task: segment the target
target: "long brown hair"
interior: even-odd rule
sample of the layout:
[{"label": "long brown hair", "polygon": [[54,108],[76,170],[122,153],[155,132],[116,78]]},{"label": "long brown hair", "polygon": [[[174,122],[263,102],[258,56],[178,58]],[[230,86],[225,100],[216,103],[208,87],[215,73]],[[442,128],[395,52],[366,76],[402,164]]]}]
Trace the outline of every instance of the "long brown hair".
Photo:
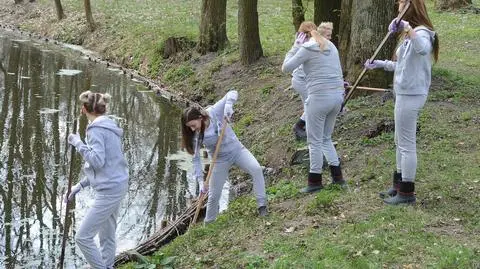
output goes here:
[{"label": "long brown hair", "polygon": [[[412,28],[420,26],[425,26],[428,30],[434,31],[433,25],[428,15],[424,0],[407,0],[411,3],[409,8],[405,14],[403,20],[408,21]],[[437,33],[435,33],[433,45],[433,56],[436,63],[438,61],[439,49],[439,39]]]},{"label": "long brown hair", "polygon": [[310,39],[311,35],[310,33],[313,29],[314,31],[317,27],[313,22],[309,21],[303,21],[299,27],[298,32],[302,32],[305,33]]},{"label": "long brown hair", "polygon": [[193,155],[195,153],[195,149],[194,140],[195,132],[191,130],[192,129],[185,124],[192,120],[201,119],[201,129],[199,133],[198,142],[199,144],[203,142],[204,133],[205,129],[205,122],[209,120],[209,116],[207,112],[203,109],[199,107],[194,106],[184,109],[181,119],[182,141],[182,148],[186,149],[188,153]]}]

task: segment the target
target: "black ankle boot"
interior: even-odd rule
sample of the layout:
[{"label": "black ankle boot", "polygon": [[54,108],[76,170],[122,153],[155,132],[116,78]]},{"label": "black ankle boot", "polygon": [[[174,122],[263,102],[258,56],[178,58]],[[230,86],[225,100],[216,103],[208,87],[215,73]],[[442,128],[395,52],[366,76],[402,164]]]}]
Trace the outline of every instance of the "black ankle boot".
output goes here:
[{"label": "black ankle boot", "polygon": [[379,193],[380,198],[385,198],[392,197],[396,195],[399,189],[401,180],[402,180],[402,173],[399,173],[395,171],[393,175],[392,187],[391,187],[387,190]]},{"label": "black ankle boot", "polygon": [[413,182],[406,182],[402,181],[399,184],[400,186],[399,190],[395,196],[388,198],[384,199],[384,202],[391,205],[408,204],[413,204],[416,202],[415,189],[415,183]]},{"label": "black ankle boot", "polygon": [[329,165],[331,173],[332,181],[333,184],[337,184],[343,186],[347,183],[346,182],[343,177],[340,165],[336,166]]},{"label": "black ankle boot", "polygon": [[301,189],[301,192],[304,193],[311,193],[319,191],[323,188],[322,181],[322,174],[314,173],[309,173],[308,179],[308,183],[307,187]]},{"label": "black ankle boot", "polygon": [[295,124],[293,127],[293,130],[297,140],[301,140],[306,139],[307,135],[306,134],[306,130],[305,126],[306,124],[304,120],[300,119]]}]

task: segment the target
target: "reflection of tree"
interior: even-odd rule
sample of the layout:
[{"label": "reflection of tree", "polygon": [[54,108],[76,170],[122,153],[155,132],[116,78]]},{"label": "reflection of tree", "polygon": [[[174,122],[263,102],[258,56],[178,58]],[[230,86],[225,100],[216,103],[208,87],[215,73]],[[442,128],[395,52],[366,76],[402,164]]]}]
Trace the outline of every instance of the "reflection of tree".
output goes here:
[{"label": "reflection of tree", "polygon": [[[9,268],[15,268],[16,258],[13,255],[12,246],[13,210],[12,205],[14,190],[14,186],[13,182],[15,170],[14,160],[16,151],[19,147],[17,144],[17,136],[10,132],[8,144],[7,171],[7,175],[6,179],[7,183],[7,193],[3,200],[5,207],[5,213],[4,218],[5,224],[5,246],[6,266]],[[6,84],[10,86],[5,88],[11,88],[12,100],[12,112],[10,120],[10,125],[8,129],[14,132],[16,131],[20,109],[19,102],[18,74],[20,50],[19,48],[14,48],[10,60],[9,58],[8,70],[16,74],[6,78]],[[2,138],[2,145],[3,143],[3,136]]]}]

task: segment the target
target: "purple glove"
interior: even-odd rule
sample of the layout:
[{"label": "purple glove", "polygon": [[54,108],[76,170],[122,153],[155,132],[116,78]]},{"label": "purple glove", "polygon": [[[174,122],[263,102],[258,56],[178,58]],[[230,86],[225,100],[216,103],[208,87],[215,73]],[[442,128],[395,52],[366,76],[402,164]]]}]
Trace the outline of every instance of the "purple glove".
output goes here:
[{"label": "purple glove", "polygon": [[350,85],[350,83],[346,81],[344,81],[344,88],[348,88]]},{"label": "purple glove", "polygon": [[298,47],[302,45],[303,44],[308,41],[308,37],[307,37],[306,33],[302,32],[298,32],[296,33],[296,37],[295,41],[294,46]]},{"label": "purple glove", "polygon": [[389,24],[388,28],[389,32],[395,33],[396,32],[400,32],[409,27],[409,23],[407,21],[401,20],[400,23],[397,24],[397,19],[393,19],[391,23]]},{"label": "purple glove", "polygon": [[200,193],[203,194],[207,194],[209,189],[207,185],[206,186],[205,182],[201,181],[203,182],[199,183],[200,189]]},{"label": "purple glove", "polygon": [[80,135],[76,134],[69,134],[68,139],[68,143],[74,146],[74,147],[78,147],[79,145],[83,143],[80,137]]},{"label": "purple glove", "polygon": [[364,67],[368,70],[380,68],[384,68],[386,65],[386,61],[379,60],[375,60],[371,62],[370,63],[370,59],[369,59],[365,62]]}]

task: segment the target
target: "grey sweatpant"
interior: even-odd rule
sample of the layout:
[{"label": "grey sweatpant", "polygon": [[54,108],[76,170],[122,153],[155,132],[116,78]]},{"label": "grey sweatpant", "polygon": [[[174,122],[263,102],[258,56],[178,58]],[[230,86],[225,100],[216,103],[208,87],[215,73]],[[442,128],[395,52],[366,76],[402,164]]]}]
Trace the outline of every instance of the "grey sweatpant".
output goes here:
[{"label": "grey sweatpant", "polygon": [[306,85],[306,81],[307,80],[303,79],[292,77],[292,86],[295,91],[300,95],[302,102],[302,106],[304,107],[304,111],[301,116],[300,118],[303,120],[305,120],[305,103],[308,96],[308,91]]},{"label": "grey sweatpant", "polygon": [[[97,194],[93,206],[88,211],[84,218],[76,235],[76,242],[90,266],[95,269],[113,268],[116,248],[116,238],[115,234],[117,225],[117,217],[121,201],[125,196],[125,192],[121,194],[115,195],[107,195]],[[100,250],[96,245],[94,241],[94,237],[99,234]]]},{"label": "grey sweatpant", "polygon": [[343,93],[326,93],[324,94],[310,94],[306,102],[306,122],[307,140],[309,149],[310,165],[310,173],[315,173],[319,174],[322,172],[323,160],[323,156],[324,154],[329,164],[329,165],[338,166],[339,162],[337,153],[332,141],[331,136],[333,132],[336,119],[337,116],[340,111],[343,100]]},{"label": "grey sweatpant", "polygon": [[265,188],[265,183],[262,168],[258,162],[248,149],[243,148],[238,152],[233,152],[229,155],[222,158],[218,157],[214,166],[209,184],[209,189],[206,213],[205,222],[206,224],[215,220],[219,211],[219,201],[223,187],[228,177],[229,171],[232,165],[236,165],[241,169],[251,175],[253,179],[253,191],[254,191],[258,207],[267,205],[267,200]]},{"label": "grey sweatpant", "polygon": [[426,101],[428,95],[396,95],[395,108],[394,112],[395,126],[396,161],[397,171],[402,173],[402,181],[413,182],[415,179],[417,163],[416,146],[416,128],[418,116]]}]

